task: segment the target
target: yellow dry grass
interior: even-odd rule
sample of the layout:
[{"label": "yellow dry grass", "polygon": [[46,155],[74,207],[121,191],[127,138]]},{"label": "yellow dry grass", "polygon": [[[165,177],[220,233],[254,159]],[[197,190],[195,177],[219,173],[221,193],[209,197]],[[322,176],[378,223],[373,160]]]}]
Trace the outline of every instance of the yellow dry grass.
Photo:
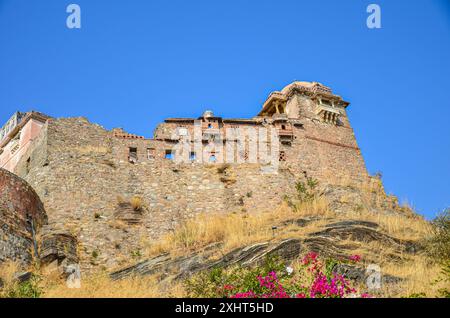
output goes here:
[{"label": "yellow dry grass", "polygon": [[141,211],[144,206],[144,202],[142,198],[143,197],[138,196],[134,196],[130,199],[130,203],[132,207],[135,211]]},{"label": "yellow dry grass", "polygon": [[450,289],[448,282],[442,281],[438,281],[441,271],[441,266],[436,263],[432,263],[424,257],[420,256],[417,256],[408,261],[395,264],[393,263],[386,263],[381,267],[384,274],[388,274],[399,277],[404,278],[404,280],[395,286],[384,285],[381,295],[384,297],[407,297],[416,294],[422,294],[426,297],[432,298],[435,297],[439,297],[439,289],[444,288]]},{"label": "yellow dry grass", "polygon": [[202,214],[181,224],[175,231],[163,237],[160,241],[155,244],[151,245],[148,251],[148,255],[154,255],[159,253],[168,252],[175,254],[184,253],[202,248],[210,244],[218,242],[222,243],[223,250],[227,251],[240,246],[256,242],[271,240],[277,232],[272,229],[273,226],[279,226],[280,222],[297,218],[304,216],[311,215],[327,216],[329,213],[328,208],[328,204],[325,198],[318,198],[310,202],[301,204],[295,209],[289,208],[285,202],[273,212],[261,213],[242,213],[220,214]]},{"label": "yellow dry grass", "polygon": [[[295,208],[289,207],[285,202],[272,212],[258,213],[203,214],[184,222],[171,233],[163,237],[158,241],[151,244],[147,244],[146,255],[150,256],[168,252],[177,255],[198,250],[213,243],[222,242],[222,251],[226,252],[234,248],[247,244],[264,241],[269,241],[275,238],[278,239],[294,235],[302,236],[320,229],[326,222],[343,220],[357,220],[372,221],[378,223],[384,233],[403,240],[417,240],[422,239],[430,233],[430,224],[421,218],[413,218],[397,214],[376,214],[365,211],[339,215],[332,212],[328,209],[328,203],[325,198],[320,197],[308,202],[303,202],[296,204]],[[320,218],[301,228],[294,226],[284,226],[282,231],[272,230],[273,226],[279,227],[283,222],[299,218],[312,216]]]},{"label": "yellow dry grass", "polygon": [[9,286],[13,283],[14,275],[14,274],[18,272],[20,267],[19,266],[16,262],[11,261],[7,261],[0,266],[0,278],[3,282],[5,286]]},{"label": "yellow dry grass", "polygon": [[362,220],[372,221],[378,223],[381,227],[384,232],[390,235],[400,239],[407,240],[419,240],[424,238],[431,234],[431,226],[428,222],[421,218],[415,218],[401,215],[397,214],[375,214],[367,212],[360,216]]},{"label": "yellow dry grass", "polygon": [[184,297],[184,292],[180,284],[176,284],[169,286],[159,283],[156,277],[149,276],[147,277],[133,277],[118,281],[113,281],[104,273],[88,277],[83,279],[80,288],[69,288],[61,279],[45,279],[44,293],[42,297],[49,298],[145,298],[172,297]]}]

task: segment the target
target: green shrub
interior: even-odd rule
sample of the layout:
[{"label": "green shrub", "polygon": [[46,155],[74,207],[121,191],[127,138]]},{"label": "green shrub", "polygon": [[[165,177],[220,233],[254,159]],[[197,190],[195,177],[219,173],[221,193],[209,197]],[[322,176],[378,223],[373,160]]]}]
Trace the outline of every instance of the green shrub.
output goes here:
[{"label": "green shrub", "polygon": [[0,297],[11,298],[38,298],[42,295],[42,290],[40,286],[39,286],[41,279],[38,275],[33,274],[30,279],[26,281],[21,283],[15,282],[7,286],[5,286],[4,290],[0,290]]},{"label": "green shrub", "polygon": [[450,260],[450,208],[448,208],[443,211],[431,222],[432,226],[432,234],[430,238],[426,242],[427,247],[426,249],[430,257],[434,260],[440,262],[444,262]]},{"label": "green shrub", "polygon": [[307,202],[312,200],[316,197],[317,193],[317,188],[318,182],[317,180],[310,177],[308,177],[305,173],[306,182],[300,181],[298,181],[295,185],[296,190],[298,199],[302,202]]},{"label": "green shrub", "polygon": [[366,298],[372,296],[365,293],[361,293],[351,286],[350,282],[343,276],[334,272],[333,269],[338,262],[334,260],[325,260],[325,262],[318,258],[318,254],[310,252],[297,262],[293,262],[290,267],[286,267],[284,263],[275,258],[267,258],[262,266],[254,268],[247,268],[237,267],[226,270],[217,268],[205,273],[198,274],[185,282],[186,291],[190,297],[251,298],[328,298],[359,297]]},{"label": "green shrub", "polygon": [[[446,283],[446,286],[449,286],[450,284],[450,260],[446,260],[443,264],[442,270],[441,272],[441,276],[438,280]],[[440,296],[446,298],[450,298],[450,289],[447,287],[445,288],[439,289],[439,291],[438,291]]]},{"label": "green shrub", "polygon": [[224,297],[229,293],[223,286],[233,286],[234,289],[239,290],[252,290],[257,291],[261,288],[255,277],[260,276],[264,276],[273,271],[279,273],[285,273],[286,264],[274,256],[267,256],[262,265],[254,268],[244,268],[239,266],[230,269],[216,268],[206,272],[202,272],[185,281],[185,287],[189,297],[210,298],[220,298]]}]

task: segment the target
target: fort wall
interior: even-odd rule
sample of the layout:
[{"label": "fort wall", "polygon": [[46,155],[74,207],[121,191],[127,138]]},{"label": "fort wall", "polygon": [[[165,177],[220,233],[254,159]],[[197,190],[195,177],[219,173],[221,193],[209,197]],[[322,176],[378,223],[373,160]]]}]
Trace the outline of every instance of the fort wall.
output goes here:
[{"label": "fort wall", "polygon": [[[250,119],[225,119],[211,115],[194,118],[170,118],[156,128],[153,140],[126,133],[120,129],[108,130],[83,118],[48,119],[14,166],[14,172],[28,181],[40,197],[46,209],[52,228],[61,228],[72,233],[78,239],[80,259],[85,269],[97,265],[112,267],[119,266],[144,245],[171,231],[184,220],[202,213],[255,213],[271,210],[282,202],[284,197],[294,195],[295,184],[306,172],[323,184],[334,183],[340,177],[355,183],[366,182],[369,178],[346,113],[347,103],[318,84],[293,83],[280,92],[271,93],[259,115]],[[205,162],[198,162],[199,154],[190,162],[178,163],[168,158],[167,153],[178,143],[180,128],[192,136],[196,121],[201,126],[203,146],[213,135],[220,136],[224,146],[235,141],[227,133],[227,128],[275,129],[280,137],[277,173],[265,173],[264,164],[248,162],[225,164],[207,160],[218,153],[207,153]],[[134,197],[140,197],[141,207],[137,209],[129,202]]]},{"label": "fort wall", "polygon": [[27,184],[24,180],[13,174],[0,168],[0,263],[4,262],[8,260],[16,261],[22,265],[29,265],[33,257],[33,238],[31,228],[33,226],[36,233],[47,221],[47,217],[41,201],[31,186]]}]

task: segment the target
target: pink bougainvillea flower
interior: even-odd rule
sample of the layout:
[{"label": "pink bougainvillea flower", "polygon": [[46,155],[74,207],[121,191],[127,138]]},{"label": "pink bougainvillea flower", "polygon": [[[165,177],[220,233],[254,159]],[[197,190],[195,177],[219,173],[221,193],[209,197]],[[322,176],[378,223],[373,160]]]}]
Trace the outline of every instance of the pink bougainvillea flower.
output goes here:
[{"label": "pink bougainvillea flower", "polygon": [[[235,298],[294,298],[335,298],[354,297],[371,298],[372,296],[366,293],[359,294],[356,289],[351,287],[349,283],[344,276],[335,273],[327,275],[324,272],[324,264],[319,261],[317,253],[310,252],[302,260],[306,268],[305,274],[310,278],[309,283],[298,285],[298,279],[293,279],[285,280],[286,277],[283,278],[281,283],[276,273],[272,271],[265,276],[258,275],[256,278],[259,285],[258,292],[251,291],[235,293],[228,297]],[[354,255],[348,258],[356,263],[361,260],[360,255]],[[234,290],[234,287],[230,285],[224,285],[222,290]],[[287,284],[285,289],[283,284]],[[291,289],[291,293],[287,292]]]},{"label": "pink bougainvillea flower", "polygon": [[241,293],[237,293],[234,295],[230,296],[230,298],[257,298],[256,294],[252,291],[248,291],[248,292]]},{"label": "pink bougainvillea flower", "polygon": [[313,262],[318,259],[317,258],[318,254],[314,252],[309,252],[303,259],[303,263],[304,265],[308,265],[312,262]]},{"label": "pink bougainvillea flower", "polygon": [[359,255],[353,255],[349,257],[349,260],[356,263],[360,261],[361,260],[361,256]]}]

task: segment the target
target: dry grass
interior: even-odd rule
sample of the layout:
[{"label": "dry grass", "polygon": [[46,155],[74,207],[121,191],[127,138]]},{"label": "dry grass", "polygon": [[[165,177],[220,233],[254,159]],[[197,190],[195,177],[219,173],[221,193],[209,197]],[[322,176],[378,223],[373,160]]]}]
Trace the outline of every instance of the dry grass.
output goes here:
[{"label": "dry grass", "polygon": [[126,203],[126,201],[123,196],[119,195],[117,195],[116,199],[118,204],[120,205]]},{"label": "dry grass", "polygon": [[[71,289],[67,287],[64,281],[56,279],[45,279],[46,283],[43,287],[44,291],[43,297],[50,298],[135,298],[144,298],[167,297],[177,298],[187,296],[184,286],[182,282],[172,283],[168,283],[160,282],[156,276],[142,277],[133,277],[118,281],[111,281],[106,274],[99,274],[91,277],[84,278],[80,289]],[[417,256],[410,260],[400,263],[391,263],[387,262],[380,265],[383,275],[388,274],[403,278],[405,280],[395,285],[382,285],[382,289],[372,293],[377,297],[407,297],[416,294],[422,294],[427,297],[439,297],[439,288],[448,287],[445,282],[440,282],[436,283],[436,278],[438,278],[440,273],[440,267],[435,264],[431,264],[424,258]]]},{"label": "dry grass", "polygon": [[396,214],[389,214],[391,215],[381,214],[366,213],[360,217],[361,219],[378,223],[381,227],[384,232],[390,235],[400,239],[407,240],[420,240],[427,237],[431,234],[431,226],[428,222],[421,218],[413,218]]},{"label": "dry grass", "polygon": [[48,298],[156,298],[164,296],[167,297],[184,297],[184,292],[180,284],[175,284],[171,286],[166,286],[158,282],[157,278],[152,276],[144,277],[135,277],[113,282],[106,274],[98,274],[82,279],[81,288],[68,288],[63,280],[57,279],[45,279],[46,283],[44,287],[45,291],[43,297]]},{"label": "dry grass", "polygon": [[274,237],[273,225],[278,227],[284,222],[298,218],[314,216],[320,216],[319,220],[310,223],[306,226],[301,228],[294,226],[285,226],[282,231],[275,231],[277,239],[290,236],[303,236],[319,229],[331,219],[336,221],[343,220],[357,220],[372,221],[379,224],[382,231],[394,237],[405,240],[417,240],[422,239],[430,233],[430,224],[421,218],[412,218],[396,214],[376,214],[365,211],[352,214],[338,215],[329,210],[327,200],[321,197],[309,202],[298,203],[293,209],[285,203],[281,204],[274,212],[260,213],[203,214],[202,214],[179,225],[172,233],[165,236],[159,241],[148,246],[146,255],[151,256],[167,252],[176,255],[194,251],[216,242],[222,242],[223,253],[235,248],[247,244],[264,241],[271,241]]},{"label": "dry grass", "polygon": [[228,251],[232,249],[246,244],[250,244],[255,242],[266,241],[273,239],[274,233],[272,227],[277,226],[284,221],[309,215],[318,215],[325,216],[329,214],[327,202],[324,198],[319,198],[310,202],[299,205],[296,209],[291,209],[284,203],[273,212],[261,213],[252,213],[210,214],[202,214],[193,219],[189,220],[182,224],[171,233],[163,237],[161,241],[151,246],[148,252],[149,256],[164,252],[170,252],[174,254],[184,253],[200,249],[212,243],[221,242],[224,251]]},{"label": "dry grass", "polygon": [[138,196],[134,196],[130,199],[130,203],[132,207],[135,211],[141,211],[144,207],[144,202],[142,198],[143,197]]},{"label": "dry grass", "polygon": [[[317,216],[325,218],[330,217],[334,217],[335,213],[329,210],[328,201],[325,197],[318,197],[311,201],[299,202],[295,204],[293,211],[295,216],[299,217],[304,217]],[[289,208],[283,204],[280,208],[284,210]],[[288,215],[289,213],[284,212]]]},{"label": "dry grass", "polygon": [[438,290],[443,287],[450,288],[446,282],[436,282],[437,278],[440,276],[441,266],[435,263],[430,263],[430,261],[424,257],[420,256],[417,256],[408,261],[396,264],[392,263],[386,263],[381,267],[384,274],[388,274],[403,278],[404,280],[395,286],[385,286],[381,294],[385,297],[406,297],[415,294],[423,294],[427,297],[439,297]]},{"label": "dry grass", "polygon": [[223,174],[230,168],[230,164],[221,164],[221,166],[220,164],[218,168],[217,166],[217,173],[222,174]]},{"label": "dry grass", "polygon": [[14,274],[18,272],[20,267],[19,266],[16,262],[10,261],[8,261],[0,265],[0,278],[6,286],[13,284],[14,276]]}]

